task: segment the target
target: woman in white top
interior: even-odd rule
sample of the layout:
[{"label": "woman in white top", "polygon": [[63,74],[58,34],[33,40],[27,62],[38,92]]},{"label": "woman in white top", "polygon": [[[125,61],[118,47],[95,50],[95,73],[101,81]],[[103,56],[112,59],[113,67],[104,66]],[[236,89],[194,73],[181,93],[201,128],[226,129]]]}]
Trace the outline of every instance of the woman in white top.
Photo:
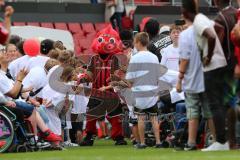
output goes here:
[{"label": "woman in white top", "polygon": [[[3,97],[9,101],[13,99],[17,99],[19,95],[23,92],[22,87],[22,82],[24,78],[25,78],[28,72],[26,69],[23,69],[17,74],[15,83],[11,78],[9,78],[6,74],[9,58],[6,54],[2,53],[0,53],[0,64],[1,68],[0,73],[0,93],[5,96]],[[42,135],[43,138],[48,141],[61,141],[61,137],[59,137],[52,133],[50,129],[47,127],[38,113],[34,108],[34,106],[30,104],[23,100],[15,100],[15,105],[9,106],[11,107],[15,107],[23,111],[23,112],[28,118],[30,120],[33,127],[35,136],[37,137],[37,126],[39,127],[43,134]]]}]

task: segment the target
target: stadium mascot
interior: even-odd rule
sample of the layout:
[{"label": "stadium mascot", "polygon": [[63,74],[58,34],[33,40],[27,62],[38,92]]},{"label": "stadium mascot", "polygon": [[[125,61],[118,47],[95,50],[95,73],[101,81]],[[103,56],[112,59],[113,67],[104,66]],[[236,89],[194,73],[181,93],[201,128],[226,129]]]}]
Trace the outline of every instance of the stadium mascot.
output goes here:
[{"label": "stadium mascot", "polygon": [[122,106],[119,99],[118,95],[114,92],[113,88],[110,83],[114,74],[119,68],[119,61],[117,57],[122,51],[122,43],[120,39],[119,34],[109,24],[109,26],[98,32],[92,44],[92,50],[97,54],[92,56],[86,71],[85,75],[81,77],[81,82],[88,82],[92,83],[92,87],[90,99],[88,105],[87,117],[86,132],[86,136],[79,146],[92,146],[94,142],[94,137],[97,133],[96,124],[97,120],[101,119],[102,121],[106,117],[111,124],[112,127],[111,132],[111,138],[116,142],[115,145],[126,145],[127,143],[124,139],[122,125]]}]

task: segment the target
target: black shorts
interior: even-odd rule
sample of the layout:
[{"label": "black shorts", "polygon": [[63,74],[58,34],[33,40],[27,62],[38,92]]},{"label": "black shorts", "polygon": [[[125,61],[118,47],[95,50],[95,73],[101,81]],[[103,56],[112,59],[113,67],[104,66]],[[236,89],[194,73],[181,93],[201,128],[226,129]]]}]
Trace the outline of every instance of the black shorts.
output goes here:
[{"label": "black shorts", "polygon": [[83,121],[80,121],[78,118],[79,114],[71,114],[71,118],[72,130],[75,132],[79,131],[83,131]]},{"label": "black shorts", "polygon": [[156,103],[155,105],[149,108],[145,109],[140,109],[136,107],[134,107],[134,113],[138,115],[141,115],[146,114],[150,116],[157,116],[158,114],[158,107]]},{"label": "black shorts", "polygon": [[[121,104],[119,99],[115,99],[109,100],[110,98],[108,100],[104,99],[97,98],[91,97],[90,98],[88,104],[89,111],[88,109],[87,114],[88,115],[93,116],[99,118],[97,119],[104,120],[106,115],[106,114],[110,117],[118,116],[123,114],[123,112],[122,108],[123,108],[122,104]],[[105,103],[106,103],[106,105],[102,105]]]}]

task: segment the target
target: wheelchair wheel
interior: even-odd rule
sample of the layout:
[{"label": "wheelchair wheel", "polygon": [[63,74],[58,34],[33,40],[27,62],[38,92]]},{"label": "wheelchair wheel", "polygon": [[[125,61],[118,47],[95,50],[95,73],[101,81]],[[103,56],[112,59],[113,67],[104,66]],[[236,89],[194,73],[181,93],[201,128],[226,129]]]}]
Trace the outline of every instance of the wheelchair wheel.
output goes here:
[{"label": "wheelchair wheel", "polygon": [[8,149],[11,145],[13,141],[14,137],[14,132],[13,125],[10,119],[5,113],[0,111],[0,153],[2,153],[8,150]]}]

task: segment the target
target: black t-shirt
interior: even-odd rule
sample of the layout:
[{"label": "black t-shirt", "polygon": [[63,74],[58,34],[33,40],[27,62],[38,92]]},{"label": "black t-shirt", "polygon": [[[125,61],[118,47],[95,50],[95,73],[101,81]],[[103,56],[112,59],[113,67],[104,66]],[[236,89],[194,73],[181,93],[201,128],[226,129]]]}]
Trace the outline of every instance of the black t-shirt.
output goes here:
[{"label": "black t-shirt", "polygon": [[161,51],[164,47],[165,48],[171,44],[172,44],[172,43],[171,39],[169,35],[161,34],[155,37],[150,40],[150,43],[148,47],[148,50],[157,56],[159,60],[160,63],[161,61]]},{"label": "black t-shirt", "polygon": [[[225,30],[224,38],[223,39],[222,46],[226,59],[228,63],[228,67],[236,65],[235,64],[234,59],[234,46],[230,39],[230,34],[233,28],[237,22],[237,9],[233,7],[227,7],[225,8],[219,12],[215,20],[215,21],[223,26],[224,26]],[[222,13],[223,16],[222,17],[220,13]],[[228,36],[229,34],[229,38]]]}]

